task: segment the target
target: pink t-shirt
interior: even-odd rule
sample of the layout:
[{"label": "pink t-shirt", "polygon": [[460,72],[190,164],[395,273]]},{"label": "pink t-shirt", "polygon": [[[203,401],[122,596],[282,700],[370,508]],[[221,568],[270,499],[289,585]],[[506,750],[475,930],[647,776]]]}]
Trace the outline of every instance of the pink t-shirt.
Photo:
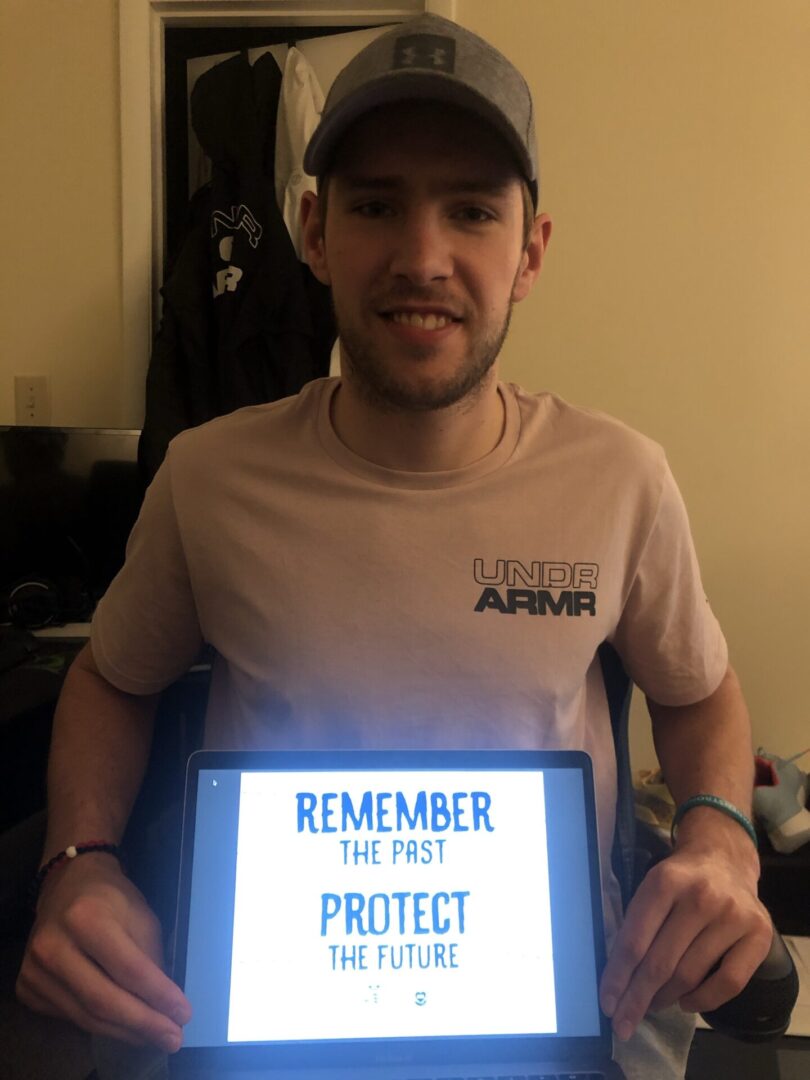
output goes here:
[{"label": "pink t-shirt", "polygon": [[609,937],[617,924],[620,902],[609,864],[616,800],[615,756],[597,649],[604,639],[614,644],[635,684],[661,705],[681,705],[704,699],[718,686],[728,666],[725,640],[704,594],[684,506],[660,446],[614,419],[570,405],[551,393],[532,395],[502,384],[506,428],[494,452],[470,466],[455,471],[410,473],[388,470],[357,457],[338,440],[330,422],[330,401],[339,380],[310,382],[298,396],[237,412],[177,436],[151,487],[127,548],[127,562],[95,612],[92,635],[93,654],[104,677],[125,692],[156,693],[185,672],[205,641],[217,650],[204,737],[207,747],[248,748],[565,748],[586,750],[594,762]]}]

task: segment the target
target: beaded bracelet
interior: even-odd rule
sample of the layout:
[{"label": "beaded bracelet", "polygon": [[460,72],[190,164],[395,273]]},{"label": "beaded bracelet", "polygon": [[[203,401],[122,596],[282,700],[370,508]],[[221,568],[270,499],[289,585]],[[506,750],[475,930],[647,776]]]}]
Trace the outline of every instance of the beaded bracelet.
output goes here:
[{"label": "beaded bracelet", "polygon": [[758,849],[757,835],[753,825],[749,818],[730,802],[718,796],[710,794],[698,794],[687,799],[676,809],[671,828],[671,842],[675,843],[678,825],[685,814],[691,809],[701,806],[709,806],[723,813],[738,823],[747,833],[754,845]]},{"label": "beaded bracelet", "polygon": [[99,852],[110,854],[122,862],[122,853],[119,846],[103,840],[93,840],[75,845],[70,845],[62,851],[57,854],[41,867],[32,882],[31,889],[31,904],[35,906],[44,881],[51,871],[80,855]]}]

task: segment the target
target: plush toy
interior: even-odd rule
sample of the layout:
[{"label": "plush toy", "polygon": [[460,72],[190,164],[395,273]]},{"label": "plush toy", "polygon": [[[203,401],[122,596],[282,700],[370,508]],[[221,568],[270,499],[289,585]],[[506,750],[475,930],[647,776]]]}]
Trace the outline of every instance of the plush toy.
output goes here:
[{"label": "plush toy", "polygon": [[753,810],[755,818],[761,823],[774,849],[783,854],[791,854],[810,840],[810,809],[807,804],[810,799],[810,777],[793,763],[809,751],[810,747],[786,760],[766,752],[760,747],[755,758],[756,771],[753,799]]}]

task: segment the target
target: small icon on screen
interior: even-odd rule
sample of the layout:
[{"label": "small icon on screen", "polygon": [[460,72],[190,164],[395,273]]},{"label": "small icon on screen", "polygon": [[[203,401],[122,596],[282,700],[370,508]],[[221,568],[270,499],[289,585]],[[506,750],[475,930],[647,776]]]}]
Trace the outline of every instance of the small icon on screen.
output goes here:
[{"label": "small icon on screen", "polygon": [[212,786],[216,787],[217,785],[218,787],[218,781],[215,779],[213,779],[212,782]]},{"label": "small icon on screen", "polygon": [[418,1006],[422,1006],[426,1004],[427,996],[425,992],[415,992],[415,1004]]}]

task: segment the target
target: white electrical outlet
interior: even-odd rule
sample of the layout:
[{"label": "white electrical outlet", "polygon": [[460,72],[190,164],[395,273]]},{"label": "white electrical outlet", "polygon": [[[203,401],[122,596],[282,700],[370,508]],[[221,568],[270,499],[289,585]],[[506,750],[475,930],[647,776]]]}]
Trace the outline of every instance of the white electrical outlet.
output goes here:
[{"label": "white electrical outlet", "polygon": [[49,426],[51,412],[50,405],[49,381],[48,376],[40,375],[16,375],[15,380],[15,421],[17,425],[40,426]]}]

